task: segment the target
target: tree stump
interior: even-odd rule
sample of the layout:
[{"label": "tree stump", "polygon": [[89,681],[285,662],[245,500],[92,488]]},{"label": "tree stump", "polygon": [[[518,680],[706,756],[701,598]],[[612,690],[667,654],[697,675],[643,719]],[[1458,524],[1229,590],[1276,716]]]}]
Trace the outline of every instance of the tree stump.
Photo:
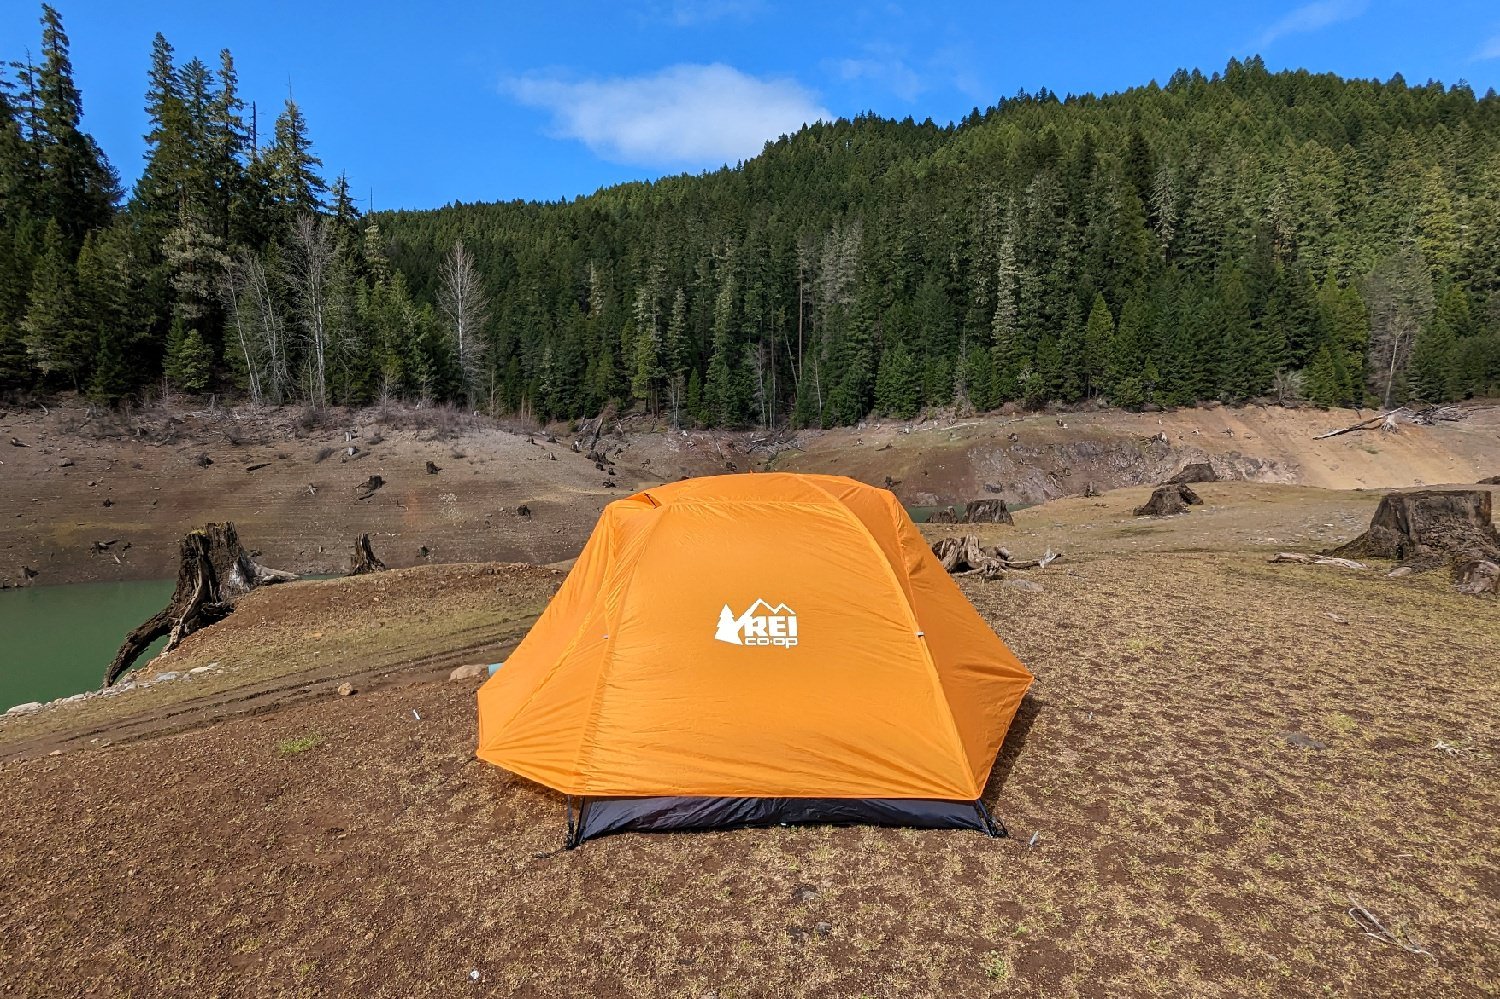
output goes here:
[{"label": "tree stump", "polygon": [[1014,524],[1013,518],[1004,500],[1000,499],[980,499],[967,502],[963,519],[964,523],[993,523]]},{"label": "tree stump", "polygon": [[373,551],[368,533],[361,533],[355,541],[349,569],[347,575],[351,576],[365,574],[386,569],[386,565],[377,557]]},{"label": "tree stump", "polygon": [[1329,554],[1393,559],[1402,563],[1392,575],[1426,571],[1449,564],[1457,592],[1471,595],[1500,594],[1500,535],[1492,521],[1492,496],[1488,490],[1425,490],[1387,494],[1381,501],[1366,532],[1350,542],[1332,550]]},{"label": "tree stump", "polygon": [[932,524],[952,524],[958,522],[958,517],[952,506],[932,512],[927,519],[927,523]]},{"label": "tree stump", "polygon": [[104,674],[103,687],[112,686],[152,643],[163,636],[168,638],[164,652],[173,650],[190,634],[227,616],[236,599],[254,588],[298,579],[294,574],[268,568],[253,561],[240,543],[234,523],[208,525],[185,536],[180,543],[179,568],[175,591],[167,607],[130,632]]},{"label": "tree stump", "polygon": [[1500,563],[1500,536],[1492,522],[1492,498],[1489,490],[1422,490],[1385,495],[1381,501],[1366,532],[1350,542],[1327,553],[1341,557],[1391,559],[1421,572],[1464,560],[1474,559]]},{"label": "tree stump", "polygon": [[1219,481],[1219,477],[1209,462],[1194,462],[1186,465],[1183,469],[1167,480],[1167,484],[1183,484]]},{"label": "tree stump", "polygon": [[1201,505],[1202,501],[1185,483],[1169,483],[1157,487],[1148,501],[1134,510],[1134,516],[1168,516],[1186,512],[1190,505]]}]

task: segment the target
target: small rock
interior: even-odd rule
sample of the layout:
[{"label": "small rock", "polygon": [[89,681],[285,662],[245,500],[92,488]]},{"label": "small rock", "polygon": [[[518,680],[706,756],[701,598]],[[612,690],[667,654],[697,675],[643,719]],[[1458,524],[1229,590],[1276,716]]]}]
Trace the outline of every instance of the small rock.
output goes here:
[{"label": "small rock", "polygon": [[155,678],[155,682],[166,682],[178,679],[181,674],[175,671],[160,674]]},{"label": "small rock", "polygon": [[1322,615],[1335,623],[1347,625],[1349,621],[1346,617],[1332,612],[1326,612]]},{"label": "small rock", "polygon": [[41,702],[33,701],[16,705],[10,708],[6,711],[6,715],[20,715],[32,713],[41,709],[43,706]]},{"label": "small rock", "polygon": [[63,750],[59,749],[54,749],[47,755],[52,756],[58,756],[63,755]]},{"label": "small rock", "polygon": [[1415,570],[1410,566],[1399,566],[1387,574],[1387,578],[1402,578],[1414,574]]},{"label": "small rock", "polygon": [[1327,748],[1326,744],[1316,740],[1305,734],[1297,731],[1281,732],[1281,739],[1291,746],[1313,750],[1321,750]]},{"label": "small rock", "polygon": [[341,683],[337,690],[337,694],[342,697],[347,697],[356,693],[356,688],[349,682]]},{"label": "small rock", "polygon": [[833,925],[825,921],[820,921],[815,925],[814,930],[819,936],[828,936],[832,933]]},{"label": "small rock", "polygon": [[1002,585],[1014,589],[1035,593],[1043,592],[1043,587],[1039,584],[1033,581],[1025,579],[1008,578],[1003,581]]},{"label": "small rock", "polygon": [[212,671],[213,666],[199,666],[186,671],[188,676],[197,676]]},{"label": "small rock", "polygon": [[63,458],[57,466],[62,468],[73,467],[75,463],[72,458]]},{"label": "small rock", "polygon": [[457,667],[450,672],[449,677],[450,681],[462,681],[480,677],[486,675],[486,664],[472,664]]},{"label": "small rock", "polygon": [[818,889],[814,886],[810,884],[799,884],[793,890],[792,897],[794,903],[799,904],[805,903],[809,901],[818,894]]}]

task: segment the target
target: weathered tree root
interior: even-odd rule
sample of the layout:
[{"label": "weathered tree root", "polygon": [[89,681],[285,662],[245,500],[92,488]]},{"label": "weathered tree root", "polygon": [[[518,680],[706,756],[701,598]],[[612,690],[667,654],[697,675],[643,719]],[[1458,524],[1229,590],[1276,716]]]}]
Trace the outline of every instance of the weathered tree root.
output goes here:
[{"label": "weathered tree root", "polygon": [[1044,567],[1061,556],[1049,549],[1041,558],[1026,560],[1013,560],[1009,552],[1003,547],[981,547],[975,535],[941,539],[932,545],[933,553],[945,570],[953,575],[979,574],[988,579],[1004,577],[1006,571]]},{"label": "weathered tree root", "polygon": [[131,631],[104,673],[103,686],[110,687],[128,670],[153,642],[165,635],[168,639],[164,652],[173,650],[189,635],[227,616],[237,598],[257,587],[299,579],[297,575],[263,566],[253,561],[240,543],[234,523],[210,524],[185,536],[180,543],[178,579],[174,593],[167,607]]}]

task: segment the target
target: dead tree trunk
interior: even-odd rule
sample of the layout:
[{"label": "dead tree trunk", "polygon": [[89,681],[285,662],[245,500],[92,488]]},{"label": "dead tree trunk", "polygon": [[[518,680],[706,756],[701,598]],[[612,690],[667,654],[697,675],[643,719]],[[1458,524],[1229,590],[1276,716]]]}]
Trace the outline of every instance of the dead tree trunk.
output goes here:
[{"label": "dead tree trunk", "polygon": [[368,533],[361,533],[355,541],[350,563],[350,568],[347,574],[351,576],[386,570],[386,565],[377,557],[373,551]]},{"label": "dead tree trunk", "polygon": [[227,616],[237,598],[257,587],[298,579],[296,575],[260,565],[251,559],[240,543],[233,522],[221,525],[210,524],[185,536],[180,543],[179,568],[175,591],[167,607],[130,632],[104,674],[103,687],[111,686],[128,670],[153,642],[165,635],[168,639],[164,651],[171,651],[188,635]]}]

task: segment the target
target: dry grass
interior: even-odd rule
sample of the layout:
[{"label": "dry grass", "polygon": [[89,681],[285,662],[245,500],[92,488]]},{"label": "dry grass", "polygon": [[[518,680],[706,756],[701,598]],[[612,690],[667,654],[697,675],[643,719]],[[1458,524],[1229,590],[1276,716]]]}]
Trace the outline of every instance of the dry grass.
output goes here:
[{"label": "dry grass", "polygon": [[[1398,580],[1322,567],[1265,564],[1263,551],[1196,551],[1195,512],[1167,524],[1158,550],[1133,551],[1134,536],[1104,518],[1087,544],[1076,543],[1085,512],[1027,510],[1013,536],[1068,549],[1071,557],[1033,575],[1042,593],[966,579],[965,591],[1039,677],[1005,745],[986,797],[1015,838],[995,842],[971,833],[851,828],[806,828],[607,838],[561,854],[563,807],[556,795],[474,759],[473,685],[432,682],[322,699],[168,738],[4,765],[0,777],[0,847],[0,961],[8,970],[1,994],[516,996],[1143,996],[1492,995],[1500,990],[1500,861],[1495,844],[1498,605],[1452,594],[1441,574]],[[1365,503],[1362,497],[1259,500],[1210,495],[1207,520],[1234,512],[1247,530]],[[1350,897],[1431,953],[1431,957],[1374,941],[1349,917]],[[322,743],[293,755],[280,748],[312,734]],[[1300,733],[1325,748],[1289,745],[1285,734]]]}]

